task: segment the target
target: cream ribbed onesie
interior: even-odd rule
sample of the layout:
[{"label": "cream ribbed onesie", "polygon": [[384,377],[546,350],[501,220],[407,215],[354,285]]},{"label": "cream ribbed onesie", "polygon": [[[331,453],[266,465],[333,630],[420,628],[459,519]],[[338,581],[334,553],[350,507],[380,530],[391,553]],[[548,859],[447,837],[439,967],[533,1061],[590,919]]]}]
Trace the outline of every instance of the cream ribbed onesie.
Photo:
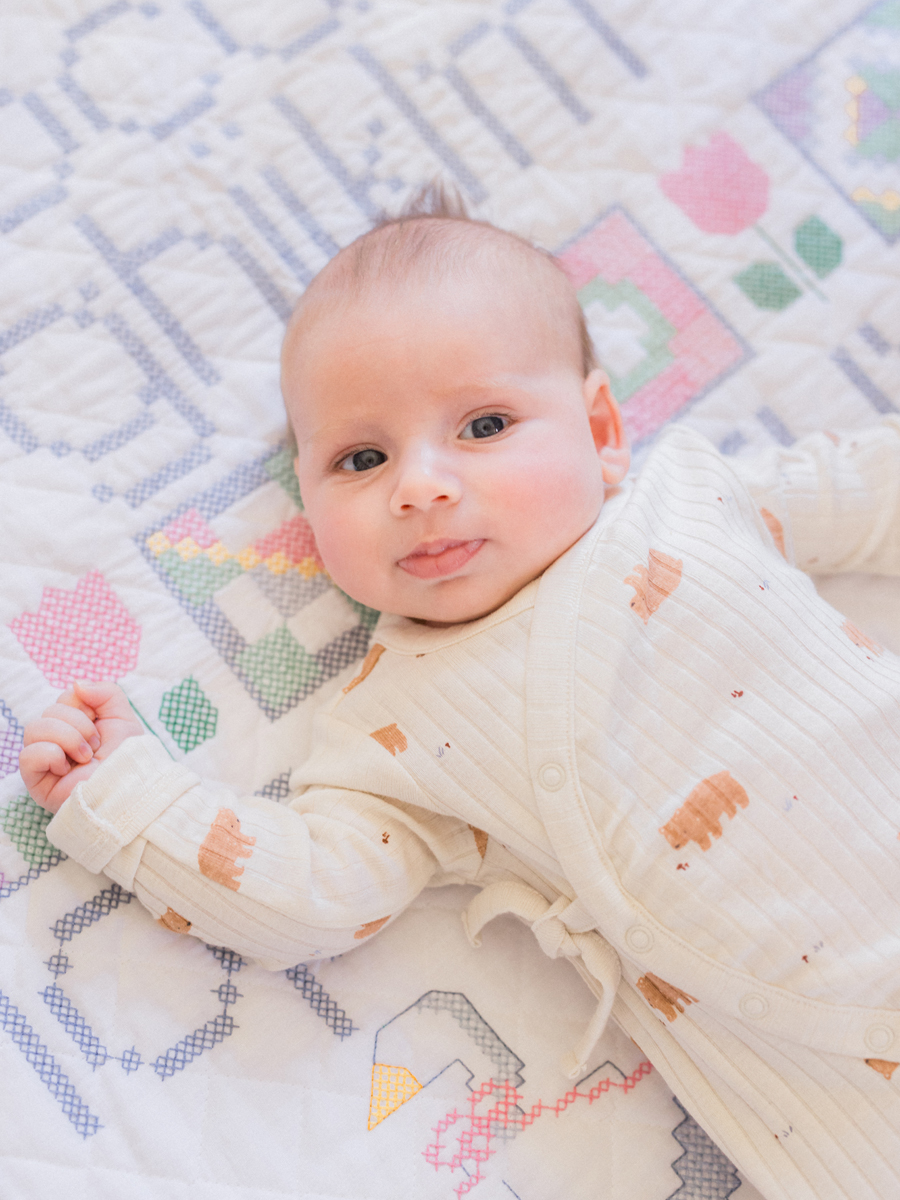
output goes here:
[{"label": "cream ribbed onesie", "polygon": [[704,1127],[769,1200],[896,1200],[900,1189],[900,960],[900,664],[820,599],[802,570],[900,573],[900,417],[839,440],[823,434],[748,463],[726,461],[699,435],[677,427],[655,446],[636,481],[610,495],[594,528],[535,581],[489,617],[440,630],[395,617],[382,617],[363,667],[317,720],[316,750],[291,778],[296,793],[289,804],[225,795],[170,759],[152,737],[132,738],[74,792],[47,829],[52,842],[92,871],[102,871],[136,895],[161,922],[279,967],[346,950],[372,934],[430,883],[473,882],[487,885],[469,912],[470,933],[500,910],[529,919],[544,950],[569,955],[600,1000],[592,1037],[611,1010]]}]

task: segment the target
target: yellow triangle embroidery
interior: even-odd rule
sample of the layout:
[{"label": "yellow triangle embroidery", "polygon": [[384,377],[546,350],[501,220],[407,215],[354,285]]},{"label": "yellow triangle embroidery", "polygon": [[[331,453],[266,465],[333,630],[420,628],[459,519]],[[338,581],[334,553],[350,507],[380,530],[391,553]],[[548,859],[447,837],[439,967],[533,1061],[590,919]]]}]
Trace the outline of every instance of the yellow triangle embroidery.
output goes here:
[{"label": "yellow triangle embroidery", "polygon": [[368,1123],[368,1130],[372,1129],[420,1091],[423,1087],[406,1067],[375,1063],[372,1070],[372,1077]]}]

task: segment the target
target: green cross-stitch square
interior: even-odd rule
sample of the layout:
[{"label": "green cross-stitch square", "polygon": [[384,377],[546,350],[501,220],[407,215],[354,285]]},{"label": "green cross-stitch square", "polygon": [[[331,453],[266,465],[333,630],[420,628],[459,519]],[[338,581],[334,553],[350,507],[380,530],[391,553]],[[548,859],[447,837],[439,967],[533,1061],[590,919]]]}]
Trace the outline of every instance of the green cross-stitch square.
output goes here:
[{"label": "green cross-stitch square", "polygon": [[15,798],[0,814],[0,826],[18,851],[31,867],[40,866],[61,853],[47,841],[44,831],[54,815],[35,804],[37,803],[28,795]]},{"label": "green cross-stitch square", "polygon": [[752,302],[762,309],[781,311],[802,294],[800,290],[777,263],[757,262],[734,277],[737,284]]},{"label": "green cross-stitch square", "polygon": [[267,460],[264,465],[265,470],[271,479],[279,484],[294,502],[298,509],[303,510],[303,506],[300,494],[298,482],[293,463],[296,452],[286,447],[278,452]]},{"label": "green cross-stitch square", "polygon": [[318,680],[321,675],[321,669],[313,657],[309,655],[284,625],[243,651],[237,658],[237,664],[259,690],[263,699],[273,707],[277,707],[289,701],[303,687]]},{"label": "green cross-stitch square", "polygon": [[163,696],[158,717],[181,750],[186,753],[215,734],[218,712],[203,692],[195,679],[190,676]]},{"label": "green cross-stitch square", "polygon": [[797,253],[819,278],[824,278],[841,263],[843,240],[816,216],[811,216],[795,230],[794,241]]},{"label": "green cross-stitch square", "polygon": [[218,564],[214,563],[203,553],[185,561],[175,549],[169,549],[161,555],[159,561],[162,568],[173,581],[184,598],[194,605],[203,604],[217,591],[243,572],[242,566],[233,558]]}]

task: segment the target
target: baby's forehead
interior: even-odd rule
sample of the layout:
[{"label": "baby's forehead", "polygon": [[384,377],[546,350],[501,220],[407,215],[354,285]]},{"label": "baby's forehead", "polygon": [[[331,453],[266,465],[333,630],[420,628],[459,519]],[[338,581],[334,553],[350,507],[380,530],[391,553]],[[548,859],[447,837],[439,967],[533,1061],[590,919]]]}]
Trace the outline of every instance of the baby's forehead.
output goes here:
[{"label": "baby's forehead", "polygon": [[488,290],[512,283],[538,292],[549,285],[571,291],[567,281],[553,259],[517,236],[483,223],[467,220],[422,218],[378,227],[339,252],[313,280],[303,300],[329,296],[333,299],[359,300],[376,293],[380,301],[403,294],[410,286],[439,289],[443,282],[462,280]]},{"label": "baby's forehead", "polygon": [[312,281],[292,316],[285,339],[283,359],[286,365],[308,336],[315,340],[315,328],[323,319],[332,334],[344,329],[351,338],[357,312],[367,310],[387,315],[409,303],[411,293],[425,302],[438,301],[443,294],[461,288],[476,300],[509,311],[510,320],[532,320],[543,327],[565,358],[575,357],[582,367],[583,352],[580,309],[572,286],[553,258],[518,237],[481,222],[425,218],[392,224],[372,231],[338,253]]}]

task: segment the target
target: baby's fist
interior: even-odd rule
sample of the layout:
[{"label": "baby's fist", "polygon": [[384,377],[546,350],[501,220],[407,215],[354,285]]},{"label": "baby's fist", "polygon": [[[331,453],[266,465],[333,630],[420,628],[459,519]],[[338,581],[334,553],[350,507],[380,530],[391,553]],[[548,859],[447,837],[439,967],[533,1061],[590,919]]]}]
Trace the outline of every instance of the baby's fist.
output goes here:
[{"label": "baby's fist", "polygon": [[41,717],[27,725],[24,734],[24,748],[20,756],[20,770],[26,786],[35,800],[51,812],[56,812],[78,783],[89,777],[100,763],[128,737],[141,735],[143,730],[122,690],[113,683],[77,683],[44,712]]}]

